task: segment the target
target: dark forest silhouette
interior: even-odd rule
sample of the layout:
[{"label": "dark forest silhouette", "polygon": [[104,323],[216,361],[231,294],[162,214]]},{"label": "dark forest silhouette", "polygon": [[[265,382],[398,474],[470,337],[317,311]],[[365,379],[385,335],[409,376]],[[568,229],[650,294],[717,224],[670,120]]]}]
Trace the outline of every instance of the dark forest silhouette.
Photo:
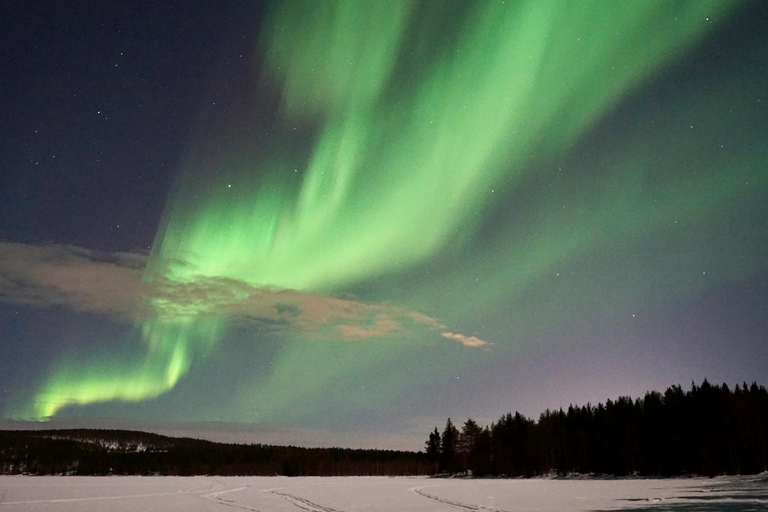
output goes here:
[{"label": "dark forest silhouette", "polygon": [[672,386],[663,393],[650,392],[636,401],[627,396],[595,406],[589,405],[544,412],[536,422],[518,413],[505,415],[489,426],[482,428],[469,418],[460,430],[449,419],[441,435],[436,427],[427,440],[425,452],[440,474],[470,474],[476,476],[532,476],[569,473],[656,476],[738,474],[753,474],[768,470],[768,392],[763,385],[736,385],[733,391],[726,385],[713,385],[705,381],[685,392],[680,386]]},{"label": "dark forest silhouette", "polygon": [[688,392],[675,385],[663,393],[651,392],[636,400],[626,397],[600,404],[544,412],[536,422],[518,413],[506,414],[490,426],[482,427],[469,418],[459,430],[449,418],[442,433],[436,428],[429,435],[424,452],[229,444],[131,431],[78,429],[74,430],[0,431],[0,474],[135,475],[284,475],[288,476],[421,475],[525,476],[587,474],[658,476],[736,474],[753,474],[768,470],[768,392],[764,386],[742,384],[732,390],[726,385],[711,385],[705,380],[699,387],[694,384]]},{"label": "dark forest silhouette", "polygon": [[14,431],[0,431],[0,474],[69,475],[202,475],[317,476],[386,475],[391,476],[428,474],[434,470],[423,453],[383,450],[363,450],[336,448],[307,448],[284,446],[226,444],[187,438],[175,438],[135,431],[75,429],[70,430]]}]

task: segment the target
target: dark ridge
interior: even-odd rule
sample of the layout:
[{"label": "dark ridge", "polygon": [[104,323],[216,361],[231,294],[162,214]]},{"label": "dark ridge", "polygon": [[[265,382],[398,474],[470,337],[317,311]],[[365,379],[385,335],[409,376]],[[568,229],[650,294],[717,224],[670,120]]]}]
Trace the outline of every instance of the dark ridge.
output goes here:
[{"label": "dark ridge", "polygon": [[248,475],[271,476],[275,475],[296,476],[396,476],[429,474],[432,468],[424,454],[404,451],[331,448],[308,448],[254,444],[246,445],[220,443],[188,438],[176,438],[144,432],[117,430],[73,429],[69,430],[18,430],[0,431],[0,474],[69,475]]}]

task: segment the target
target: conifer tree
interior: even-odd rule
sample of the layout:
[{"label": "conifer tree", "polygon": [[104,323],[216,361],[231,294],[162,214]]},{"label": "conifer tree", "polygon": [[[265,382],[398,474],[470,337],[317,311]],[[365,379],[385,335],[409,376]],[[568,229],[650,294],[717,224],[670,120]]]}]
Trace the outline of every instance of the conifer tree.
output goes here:
[{"label": "conifer tree", "polygon": [[441,438],[440,467],[440,471],[450,473],[452,474],[456,472],[456,450],[459,436],[459,432],[452,422],[449,417]]},{"label": "conifer tree", "polygon": [[441,449],[441,436],[436,426],[434,431],[430,433],[428,441],[426,443],[425,451],[429,461],[432,462],[438,462],[440,457]]}]

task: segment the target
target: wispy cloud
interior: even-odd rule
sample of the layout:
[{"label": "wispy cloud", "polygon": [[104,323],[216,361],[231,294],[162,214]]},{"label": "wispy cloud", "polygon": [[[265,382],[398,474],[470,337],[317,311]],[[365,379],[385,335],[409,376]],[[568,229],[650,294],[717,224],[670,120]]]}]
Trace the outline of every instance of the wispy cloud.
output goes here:
[{"label": "wispy cloud", "polygon": [[243,321],[254,321],[269,324],[272,329],[309,340],[357,341],[380,337],[409,336],[418,330],[441,332],[443,337],[456,340],[468,347],[481,347],[488,344],[476,337],[444,332],[446,327],[437,320],[421,313],[390,303],[369,303],[321,294],[254,286],[244,282],[227,278],[202,276],[183,282],[176,282],[157,274],[147,281],[144,271],[149,256],[139,253],[101,253],[73,246],[55,245],[40,246],[0,241],[0,302],[41,307],[60,306],[75,310],[109,315],[123,321],[141,321],[160,314],[166,317],[196,315],[221,316]]},{"label": "wispy cloud", "polygon": [[488,343],[474,336],[467,336],[462,334],[449,332],[441,333],[442,337],[455,340],[467,347],[483,347],[488,345]]},{"label": "wispy cloud", "polygon": [[149,290],[142,277],[147,255],[135,253],[99,253],[78,247],[61,245],[45,245],[41,246],[4,242],[0,242],[0,301],[17,304],[41,306],[64,306],[75,310],[109,314],[127,319],[134,318]]}]

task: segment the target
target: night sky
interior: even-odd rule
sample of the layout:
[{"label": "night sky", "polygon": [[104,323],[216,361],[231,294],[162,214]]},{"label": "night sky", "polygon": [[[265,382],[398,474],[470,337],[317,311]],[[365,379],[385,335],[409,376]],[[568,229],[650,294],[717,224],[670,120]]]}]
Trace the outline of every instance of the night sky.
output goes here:
[{"label": "night sky", "polygon": [[204,2],[8,2],[0,10],[0,408],[1,428],[96,427],[133,428],[235,441],[420,449],[429,431],[449,417],[487,423],[515,409],[534,418],[542,411],[698,382],[768,384],[768,4],[761,2],[561,1]]}]

